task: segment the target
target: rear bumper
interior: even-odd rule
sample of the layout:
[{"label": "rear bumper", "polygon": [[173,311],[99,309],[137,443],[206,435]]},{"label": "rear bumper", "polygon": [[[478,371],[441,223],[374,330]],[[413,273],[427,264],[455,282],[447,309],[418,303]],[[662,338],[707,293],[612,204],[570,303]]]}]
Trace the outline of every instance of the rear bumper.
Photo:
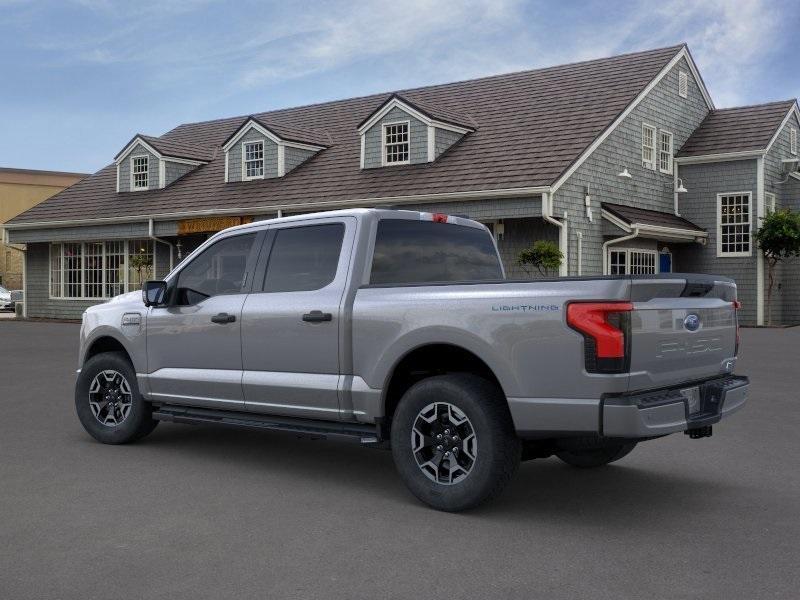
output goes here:
[{"label": "rear bumper", "polygon": [[693,413],[689,413],[689,401],[679,392],[687,385],[648,392],[622,395],[603,399],[601,411],[602,417],[602,435],[610,437],[630,437],[634,438],[653,437],[707,426],[718,422],[743,407],[747,400],[749,388],[748,377],[732,375],[705,381],[699,384],[700,394],[700,409]]},{"label": "rear bumper", "polygon": [[[731,375],[696,383],[649,391],[609,396],[596,400],[509,398],[509,405],[517,433],[525,438],[566,436],[576,434],[594,433],[609,437],[636,438],[649,438],[711,425],[732,414],[744,406],[748,398],[749,382],[748,377]],[[700,409],[690,414],[688,401],[679,390],[695,385],[700,388]]]}]

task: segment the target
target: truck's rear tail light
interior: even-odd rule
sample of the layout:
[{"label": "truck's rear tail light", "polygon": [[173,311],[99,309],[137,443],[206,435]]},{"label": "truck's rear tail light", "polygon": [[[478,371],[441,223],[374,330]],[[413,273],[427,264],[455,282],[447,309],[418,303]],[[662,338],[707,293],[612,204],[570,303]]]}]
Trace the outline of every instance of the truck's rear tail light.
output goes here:
[{"label": "truck's rear tail light", "polygon": [[573,302],[567,306],[567,322],[570,327],[581,333],[584,337],[585,368],[588,372],[603,373],[623,373],[629,371],[630,353],[630,313],[634,306],[628,302]]}]

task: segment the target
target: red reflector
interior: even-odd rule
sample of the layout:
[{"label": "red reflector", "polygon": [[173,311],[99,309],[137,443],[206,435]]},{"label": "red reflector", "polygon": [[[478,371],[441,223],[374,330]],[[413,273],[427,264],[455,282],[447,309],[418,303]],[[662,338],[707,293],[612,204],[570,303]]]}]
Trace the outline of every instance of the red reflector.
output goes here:
[{"label": "red reflector", "polygon": [[734,309],[739,310],[742,308],[742,303],[737,299],[736,298],[733,302]]},{"label": "red reflector", "polygon": [[610,324],[607,319],[608,314],[633,311],[632,303],[622,302],[606,302],[602,303],[584,302],[576,302],[568,305],[567,312],[567,323],[576,330],[594,339],[596,344],[596,358],[625,358],[625,339],[624,332]]},{"label": "red reflector", "polygon": [[448,217],[448,215],[439,213],[433,213],[432,218],[433,222],[438,223],[447,223]]}]

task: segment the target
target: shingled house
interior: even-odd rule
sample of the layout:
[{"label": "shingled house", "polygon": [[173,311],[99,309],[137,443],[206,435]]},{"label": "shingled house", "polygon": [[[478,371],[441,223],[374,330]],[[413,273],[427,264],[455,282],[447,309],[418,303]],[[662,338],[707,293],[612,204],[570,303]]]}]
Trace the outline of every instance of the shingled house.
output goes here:
[{"label": "shingled house", "polygon": [[[180,126],[159,137],[136,134],[107,167],[8,222],[8,241],[27,245],[26,311],[29,317],[77,318],[87,306],[136,287],[146,278],[160,277],[215,230],[250,220],[344,207],[389,205],[471,216],[492,228],[510,277],[526,277],[515,262],[518,252],[538,238],[556,240],[566,258],[560,276],[697,271],[733,276],[739,284],[743,323],[760,325],[764,318],[764,262],[751,237],[766,210],[800,203],[800,175],[797,171],[798,109],[795,100],[733,109],[716,110],[687,47],[682,45],[610,58]],[[800,322],[800,266],[792,264],[781,270],[772,313],[779,322]]]}]

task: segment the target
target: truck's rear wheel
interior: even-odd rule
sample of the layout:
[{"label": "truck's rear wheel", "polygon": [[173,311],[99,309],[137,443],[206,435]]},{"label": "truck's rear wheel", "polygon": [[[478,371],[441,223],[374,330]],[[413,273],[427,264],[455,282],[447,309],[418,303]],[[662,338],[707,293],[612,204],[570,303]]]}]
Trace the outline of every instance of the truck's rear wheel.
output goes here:
[{"label": "truck's rear wheel", "polygon": [[158,422],[152,419],[151,405],[142,399],[138,389],[135,371],[125,355],[116,352],[100,353],[88,360],[82,368],[76,385],[75,400],[77,415],[85,430],[98,441],[109,444],[120,444],[137,440],[152,432]]},{"label": "truck's rear wheel", "polygon": [[619,460],[629,454],[635,447],[637,442],[633,441],[607,445],[602,447],[596,448],[577,449],[563,450],[556,452],[556,456],[563,461],[570,465],[581,468],[591,468],[603,466]]},{"label": "truck's rear wheel", "polygon": [[432,507],[446,511],[457,511],[471,508],[497,495],[508,484],[520,461],[521,445],[515,433],[506,402],[500,390],[488,381],[470,374],[450,374],[428,378],[412,386],[403,396],[393,417],[391,429],[391,444],[395,464],[404,482],[415,496]]}]

